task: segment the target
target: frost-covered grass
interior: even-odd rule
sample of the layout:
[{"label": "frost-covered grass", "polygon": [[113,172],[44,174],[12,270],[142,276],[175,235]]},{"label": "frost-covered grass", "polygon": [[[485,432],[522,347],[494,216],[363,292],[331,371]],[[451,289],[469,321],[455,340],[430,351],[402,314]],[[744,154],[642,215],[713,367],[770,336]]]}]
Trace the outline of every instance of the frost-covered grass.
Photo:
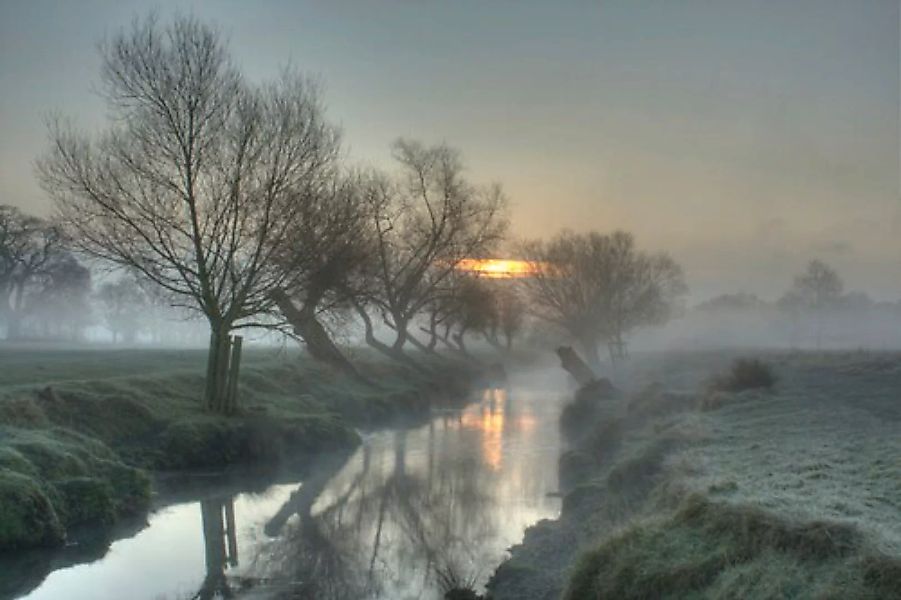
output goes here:
[{"label": "frost-covered grass", "polygon": [[710,433],[705,444],[685,451],[678,460],[691,468],[681,478],[685,485],[696,491],[714,490],[716,497],[728,502],[749,503],[798,520],[825,519],[851,524],[863,530],[876,547],[901,557],[901,394],[901,357],[877,356],[870,360],[854,357],[829,356],[816,359],[806,356],[784,360],[778,369],[781,376],[777,393],[745,393],[717,410],[705,412],[698,421]]},{"label": "frost-covered grass", "polygon": [[425,372],[364,354],[358,362],[369,384],[305,359],[297,352],[283,353],[249,348],[242,363],[238,413],[229,417],[206,413],[201,406],[205,355],[202,351],[50,349],[21,347],[0,349],[0,549],[60,543],[69,527],[84,522],[109,525],[119,516],[145,506],[149,495],[149,480],[141,470],[221,469],[244,462],[273,471],[279,466],[309,459],[312,454],[348,450],[360,440],[354,428],[394,417],[426,414],[430,404],[443,394],[458,396],[467,389],[474,372],[457,363],[419,357],[432,370]]},{"label": "frost-covered grass", "polygon": [[533,526],[490,584],[494,598],[584,598],[851,598],[896,598],[901,585],[901,398],[901,355],[886,353],[758,353],[773,368],[779,381],[773,389],[710,392],[709,382],[729,369],[737,354],[725,352],[713,354],[680,354],[636,360],[616,374],[616,382],[628,392],[622,402],[608,402],[592,436],[584,436],[560,464],[570,469],[562,519]]}]

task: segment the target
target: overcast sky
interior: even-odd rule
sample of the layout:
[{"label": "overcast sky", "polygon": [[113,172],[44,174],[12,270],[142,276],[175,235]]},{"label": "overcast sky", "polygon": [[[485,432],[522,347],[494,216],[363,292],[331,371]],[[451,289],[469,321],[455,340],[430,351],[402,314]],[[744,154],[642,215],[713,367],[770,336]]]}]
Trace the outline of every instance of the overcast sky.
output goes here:
[{"label": "overcast sky", "polygon": [[[668,250],[684,265],[695,300],[720,292],[745,290],[773,298],[809,259],[817,256],[837,266],[850,286],[889,300],[901,297],[901,198],[899,194],[899,0],[689,0],[570,2],[329,2],[221,1],[156,2],[156,11],[165,18],[181,10],[217,25],[229,36],[234,57],[251,79],[266,79],[289,62],[323,79],[330,116],[343,126],[351,160],[384,165],[390,141],[400,135],[450,143],[463,151],[473,180],[502,182],[513,203],[513,225],[517,236],[549,236],[561,228],[633,231],[644,248]],[[104,107],[96,93],[99,41],[148,11],[148,2],[87,0],[54,2],[0,0],[0,202],[47,214],[50,205],[33,178],[32,163],[45,144],[43,116],[58,111],[88,128],[103,126]]]}]

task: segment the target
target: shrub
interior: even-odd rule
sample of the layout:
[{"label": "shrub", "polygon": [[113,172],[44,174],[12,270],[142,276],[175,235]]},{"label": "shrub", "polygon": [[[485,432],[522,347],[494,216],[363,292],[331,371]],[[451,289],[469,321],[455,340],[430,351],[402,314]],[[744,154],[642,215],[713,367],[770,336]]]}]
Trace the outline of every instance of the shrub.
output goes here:
[{"label": "shrub", "polygon": [[758,359],[739,359],[733,362],[729,372],[715,379],[712,385],[713,391],[725,391],[736,392],[749,389],[770,389],[775,386],[777,379],[770,366]]}]

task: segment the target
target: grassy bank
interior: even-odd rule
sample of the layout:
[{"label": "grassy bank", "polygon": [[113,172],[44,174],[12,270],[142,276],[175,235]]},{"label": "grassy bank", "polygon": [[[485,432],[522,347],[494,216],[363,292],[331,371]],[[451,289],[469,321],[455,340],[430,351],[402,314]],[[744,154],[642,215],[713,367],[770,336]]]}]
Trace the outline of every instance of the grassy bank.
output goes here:
[{"label": "grassy bank", "polygon": [[723,375],[731,358],[681,355],[633,369],[628,378],[634,393],[578,399],[569,413],[571,448],[561,458],[561,488],[565,493],[561,518],[532,526],[489,584],[492,599],[685,598],[896,598],[901,585],[901,462],[901,442],[897,435],[901,414],[896,392],[901,384],[901,356],[854,354],[766,354],[763,361],[775,367],[775,388],[742,389],[731,382],[747,380],[747,363],[734,381]]},{"label": "grassy bank", "polygon": [[0,525],[0,550],[57,545],[80,526],[109,526],[122,517],[143,512],[151,496],[150,471],[219,470],[247,464],[258,470],[306,462],[314,454],[351,449],[360,441],[353,427],[373,426],[393,418],[426,415],[431,404],[443,396],[449,400],[464,395],[474,376],[472,367],[428,357],[418,357],[427,369],[418,370],[363,354],[359,361],[361,370],[372,383],[358,381],[301,358],[297,353],[247,352],[240,382],[240,412],[230,418],[202,412],[199,402],[203,385],[204,353],[199,351],[151,351],[51,350],[20,348],[0,350]]}]

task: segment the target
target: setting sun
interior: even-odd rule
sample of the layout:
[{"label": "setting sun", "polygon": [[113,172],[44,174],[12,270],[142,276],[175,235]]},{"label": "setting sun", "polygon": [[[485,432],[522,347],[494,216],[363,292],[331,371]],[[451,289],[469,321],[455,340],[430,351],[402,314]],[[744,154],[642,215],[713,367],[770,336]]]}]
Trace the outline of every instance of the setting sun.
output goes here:
[{"label": "setting sun", "polygon": [[476,274],[483,277],[504,279],[511,278],[522,278],[532,276],[536,270],[533,264],[527,261],[510,259],[464,259],[459,262],[457,266],[457,270]]}]

